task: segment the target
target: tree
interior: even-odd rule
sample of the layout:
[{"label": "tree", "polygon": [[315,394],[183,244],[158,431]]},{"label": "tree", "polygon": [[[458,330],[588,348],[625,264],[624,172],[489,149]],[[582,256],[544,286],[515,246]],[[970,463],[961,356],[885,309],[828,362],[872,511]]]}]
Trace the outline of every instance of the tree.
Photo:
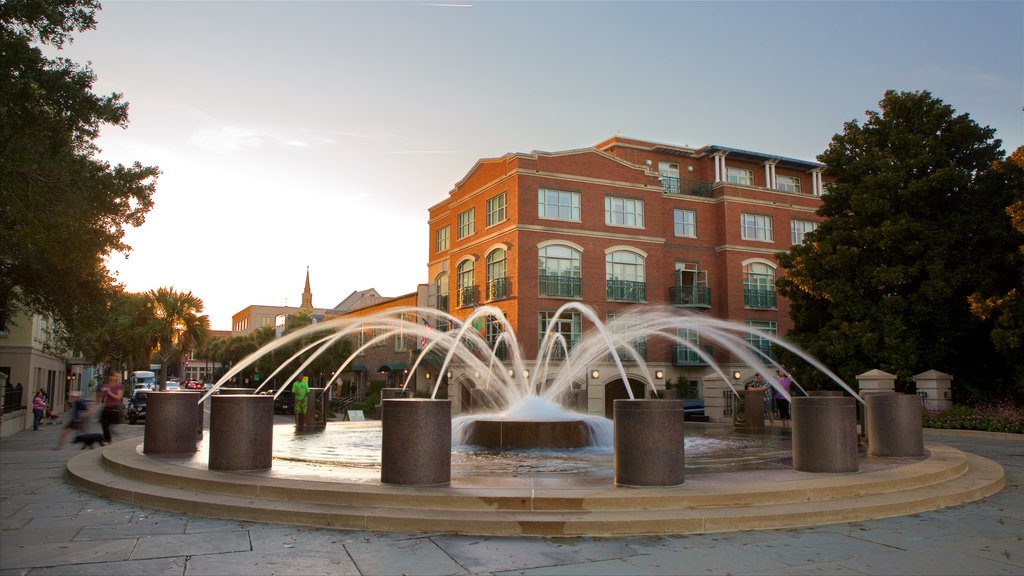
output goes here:
[{"label": "tree", "polygon": [[181,358],[183,351],[201,347],[209,335],[209,317],[199,315],[203,309],[203,301],[190,292],[184,293],[178,292],[171,288],[162,287],[148,292],[150,315],[140,329],[149,336],[153,351],[160,361],[159,389],[165,389],[167,374],[167,367],[170,362]]},{"label": "tree", "polygon": [[928,93],[888,91],[879,103],[880,112],[868,111],[864,125],[850,120],[818,159],[827,166],[825,174],[833,178],[818,214],[827,219],[800,245],[779,256],[785,271],[777,286],[791,301],[795,329],[788,336],[830,366],[846,381],[874,367],[896,374],[901,387],[907,385],[912,375],[932,368],[951,373],[958,392],[989,390],[1006,376],[1008,367],[989,342],[991,324],[971,313],[968,297],[974,292],[1004,294],[1014,283],[1015,271],[1007,266],[1007,256],[1020,242],[1003,213],[1012,195],[1003,178],[993,168],[1003,155],[993,129],[981,126]]},{"label": "tree", "polygon": [[123,241],[125,226],[140,226],[151,207],[158,169],[138,164],[113,166],[97,158],[96,138],[104,124],[126,128],[129,108],[118,93],[103,97],[92,92],[95,76],[90,68],[63,58],[45,58],[38,44],[58,49],[71,42],[73,33],[94,29],[97,0],[8,0],[0,3],[0,227],[4,238],[0,245],[0,309],[45,314],[55,321],[57,340],[70,347],[80,343],[74,339],[101,323],[107,301],[117,288],[104,263],[110,253],[131,250]]},{"label": "tree", "polygon": [[[1008,291],[996,293],[976,291],[969,299],[972,311],[975,315],[983,320],[991,320],[994,324],[991,334],[991,341],[996,350],[1010,361],[1024,357],[1024,244],[1020,244],[1017,254],[1007,254],[1010,266],[1014,266],[1018,272],[1017,284]],[[1006,162],[997,163],[995,168],[998,173],[1005,176],[1008,187],[1013,191],[1015,201],[1004,210],[1014,230],[1024,239],[1024,147],[1019,147]],[[1013,380],[1017,395],[1024,398],[1024,365],[1018,361],[1015,365],[1017,370]]]}]

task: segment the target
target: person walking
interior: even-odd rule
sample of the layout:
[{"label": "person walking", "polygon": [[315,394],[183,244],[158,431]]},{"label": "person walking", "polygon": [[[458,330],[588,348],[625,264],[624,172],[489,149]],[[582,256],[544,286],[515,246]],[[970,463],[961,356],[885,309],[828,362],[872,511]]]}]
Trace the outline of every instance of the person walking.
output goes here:
[{"label": "person walking", "polygon": [[69,395],[71,400],[72,404],[68,423],[61,432],[58,439],[58,443],[55,450],[61,450],[68,436],[72,430],[76,431],[80,434],[85,432],[86,417],[89,412],[89,403],[83,398],[80,391],[71,391]]},{"label": "person walking", "polygon": [[33,399],[33,431],[40,431],[40,423],[45,412],[46,407],[45,392],[40,388]]},{"label": "person walking", "polygon": [[[776,405],[778,409],[780,417],[780,422],[783,427],[790,426],[790,402],[778,388],[774,392]],[[792,381],[791,377],[779,368],[776,373],[779,379],[779,388],[784,390],[791,395],[791,390]]]},{"label": "person walking", "polygon": [[122,407],[123,389],[121,383],[121,376],[119,372],[115,370],[110,370],[107,374],[104,384],[100,387],[100,393],[102,405],[102,411],[100,419],[104,441],[108,443],[112,442],[112,426],[120,423],[120,419]]}]

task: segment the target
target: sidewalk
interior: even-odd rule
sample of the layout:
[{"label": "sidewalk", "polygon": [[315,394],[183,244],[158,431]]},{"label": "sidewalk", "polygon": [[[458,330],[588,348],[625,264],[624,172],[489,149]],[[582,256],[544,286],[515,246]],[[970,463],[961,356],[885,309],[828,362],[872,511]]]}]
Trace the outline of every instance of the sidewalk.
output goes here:
[{"label": "sidewalk", "polygon": [[[996,460],[1006,468],[1007,486],[999,493],[976,503],[912,516],[812,528],[678,536],[650,536],[608,539],[495,538],[438,534],[399,534],[346,531],[207,519],[135,507],[84,493],[63,481],[64,466],[79,444],[53,451],[60,426],[45,426],[41,432],[25,431],[0,441],[0,576],[57,574],[84,575],[172,574],[182,576],[327,574],[331,575],[564,574],[736,574],[834,574],[973,575],[1024,574],[1024,441],[1000,440],[980,435],[928,432],[925,437]],[[120,425],[114,441],[142,436],[143,426]]]}]

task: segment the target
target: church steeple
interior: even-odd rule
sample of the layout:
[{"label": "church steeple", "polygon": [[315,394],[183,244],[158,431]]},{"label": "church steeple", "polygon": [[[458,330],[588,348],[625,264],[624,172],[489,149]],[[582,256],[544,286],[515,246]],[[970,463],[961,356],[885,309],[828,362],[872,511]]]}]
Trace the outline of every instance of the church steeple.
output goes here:
[{"label": "church steeple", "polygon": [[312,295],[310,287],[309,268],[307,265],[307,271],[306,275],[304,292],[303,292],[299,309],[300,312],[312,312],[313,308],[312,301]]}]

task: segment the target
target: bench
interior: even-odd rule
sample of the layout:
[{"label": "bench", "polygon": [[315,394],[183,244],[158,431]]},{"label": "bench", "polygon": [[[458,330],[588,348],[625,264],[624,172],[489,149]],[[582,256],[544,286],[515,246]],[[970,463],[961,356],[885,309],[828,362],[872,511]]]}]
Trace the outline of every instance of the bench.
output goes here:
[{"label": "bench", "polygon": [[362,410],[347,410],[345,420],[356,422],[357,421],[361,422],[366,420]]}]

